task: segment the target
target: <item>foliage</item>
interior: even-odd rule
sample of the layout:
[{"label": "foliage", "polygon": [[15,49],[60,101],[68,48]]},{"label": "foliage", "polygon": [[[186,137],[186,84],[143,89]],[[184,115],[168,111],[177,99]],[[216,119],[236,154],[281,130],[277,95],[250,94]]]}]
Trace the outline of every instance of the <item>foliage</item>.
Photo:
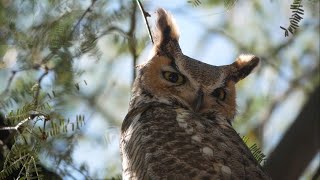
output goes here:
[{"label": "foliage", "polygon": [[198,6],[202,3],[201,2],[200,0],[188,0],[189,1],[186,1],[194,6]]},{"label": "foliage", "polygon": [[[0,173],[0,179],[6,179],[9,175],[16,174],[15,178],[22,177],[28,179],[33,178],[42,179],[41,169],[39,157],[41,153],[46,147],[47,138],[54,138],[62,133],[66,134],[71,131],[79,130],[84,124],[84,115],[78,115],[75,122],[70,122],[70,119],[66,120],[62,119],[56,119],[57,117],[62,115],[51,113],[47,114],[46,112],[51,108],[49,105],[41,106],[37,106],[33,103],[30,103],[23,106],[22,108],[15,111],[10,111],[3,123],[7,125],[0,130],[11,130],[16,131],[11,149],[7,154],[4,162],[3,169]],[[30,120],[34,125],[30,125]],[[48,126],[47,122],[51,123]],[[14,172],[20,172],[17,174]]]},{"label": "foliage", "polygon": [[257,162],[261,164],[266,160],[265,158],[266,156],[257,145],[256,143],[255,143],[250,146],[248,143],[248,138],[247,136],[243,136],[242,139],[244,142],[248,147],[253,155],[257,161]]},{"label": "foliage", "polygon": [[[65,110],[74,103],[70,100],[78,96],[85,96],[79,87],[88,86],[85,79],[82,84],[76,81],[81,77],[82,72],[74,67],[76,61],[87,55],[94,59],[101,59],[101,54],[98,45],[98,40],[112,32],[124,33],[121,29],[115,26],[116,22],[125,20],[125,14],[131,13],[130,8],[132,4],[124,4],[117,10],[113,12],[109,11],[107,15],[101,13],[102,8],[96,8],[107,6],[108,2],[92,0],[88,6],[80,2],[58,1],[29,1],[1,2],[1,32],[0,41],[7,46],[1,46],[1,52],[6,52],[8,47],[13,48],[18,52],[17,60],[12,68],[7,85],[0,95],[0,103],[1,113],[6,114],[5,118],[1,120],[0,130],[5,132],[8,136],[1,137],[1,142],[7,142],[0,147],[9,149],[0,152],[5,161],[1,168],[0,176],[2,179],[11,178],[34,179],[32,178],[42,179],[48,175],[42,173],[41,169],[47,168],[43,160],[43,155],[53,158],[57,165],[62,162],[71,165],[73,160],[54,153],[51,145],[59,142],[72,143],[81,129],[84,124],[85,118],[83,114],[76,115],[75,121],[65,117],[69,113]],[[9,66],[8,62],[1,61],[2,70],[10,72],[9,68],[2,69]],[[66,176],[70,173],[58,168],[59,175]],[[64,152],[69,156],[73,150],[73,146],[66,146],[70,149]],[[86,171],[83,167],[81,174]]]},{"label": "foliage", "polygon": [[0,173],[0,179],[7,179],[9,175],[13,174],[16,171],[20,172],[16,175],[17,179],[41,179],[44,177],[41,173],[41,168],[37,167],[39,163],[39,159],[37,155],[38,151],[40,147],[39,145],[34,145],[36,146],[32,148],[28,145],[19,144],[15,144],[11,149],[6,158],[3,169]]}]

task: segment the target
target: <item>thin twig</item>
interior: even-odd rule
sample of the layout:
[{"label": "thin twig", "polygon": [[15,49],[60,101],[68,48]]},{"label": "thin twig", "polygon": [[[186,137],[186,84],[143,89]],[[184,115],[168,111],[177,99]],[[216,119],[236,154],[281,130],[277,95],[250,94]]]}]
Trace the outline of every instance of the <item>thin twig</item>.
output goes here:
[{"label": "thin twig", "polygon": [[137,50],[137,46],[136,39],[134,35],[134,33],[136,29],[136,13],[137,5],[138,4],[134,3],[132,5],[132,11],[130,23],[130,27],[127,33],[127,34],[129,37],[128,44],[130,53],[131,53],[133,60],[133,80],[134,80],[136,76],[136,72],[135,69],[138,57]]},{"label": "thin twig", "polygon": [[92,8],[96,2],[98,0],[92,0],[91,4],[85,11],[81,16],[77,22],[74,26],[70,34],[71,35],[72,35],[81,22],[83,20],[87,13],[91,12]]},{"label": "thin twig", "polygon": [[44,67],[45,71],[39,78],[38,80],[39,86],[41,82],[45,75],[46,76],[47,75],[49,70],[47,66]]},{"label": "thin twig", "polygon": [[8,92],[13,80],[14,76],[16,75],[17,71],[13,70],[12,72],[11,70],[11,75],[8,81],[8,83],[4,92]]},{"label": "thin twig", "polygon": [[44,67],[45,71],[39,78],[38,81],[38,86],[35,92],[34,100],[34,104],[36,108],[38,104],[38,100],[40,92],[41,86],[41,82],[46,75],[47,75],[49,70],[47,66]]},{"label": "thin twig", "polygon": [[48,54],[48,55],[41,60],[41,64],[43,64],[47,63],[50,59],[54,57],[55,53],[51,52]]},{"label": "thin twig", "polygon": [[22,69],[24,68],[17,70],[12,70],[11,72],[11,76],[9,78],[7,85],[5,89],[0,95],[4,94],[5,93],[9,92],[9,90],[14,78],[17,74],[18,73],[24,71],[26,71],[36,69],[40,66],[36,65],[31,68],[26,68]]},{"label": "thin twig", "polygon": [[8,92],[12,83],[12,82],[14,78],[17,74],[19,72],[28,70],[30,69],[21,69],[19,70],[13,70],[11,71],[11,75],[8,81],[8,83],[6,87],[6,88],[3,93],[0,94],[2,94]]},{"label": "thin twig", "polygon": [[127,33],[123,30],[120,28],[116,26],[110,26],[109,28],[105,30],[100,33],[99,34],[96,39],[98,39],[110,33],[115,32],[116,32],[123,37],[129,39],[129,37]]},{"label": "thin twig", "polygon": [[152,35],[149,24],[147,20],[147,17],[151,17],[151,15],[147,12],[145,11],[143,6],[141,2],[139,1],[141,0],[136,0],[139,7],[144,18],[144,21],[146,25],[150,39],[151,39],[152,44],[154,44],[153,38]]}]

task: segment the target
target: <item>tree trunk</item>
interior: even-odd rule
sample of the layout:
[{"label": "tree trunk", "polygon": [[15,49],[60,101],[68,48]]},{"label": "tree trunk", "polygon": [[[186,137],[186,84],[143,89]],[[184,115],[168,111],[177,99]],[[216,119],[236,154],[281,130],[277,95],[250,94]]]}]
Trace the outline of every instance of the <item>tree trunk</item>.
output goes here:
[{"label": "tree trunk", "polygon": [[287,131],[277,146],[269,156],[264,167],[265,169],[270,175],[274,180],[287,180],[298,179],[311,161],[314,158],[320,147],[320,117],[319,119],[320,111],[319,109],[320,105],[320,87],[319,85],[311,95],[310,93],[309,99],[305,105],[295,121]]}]

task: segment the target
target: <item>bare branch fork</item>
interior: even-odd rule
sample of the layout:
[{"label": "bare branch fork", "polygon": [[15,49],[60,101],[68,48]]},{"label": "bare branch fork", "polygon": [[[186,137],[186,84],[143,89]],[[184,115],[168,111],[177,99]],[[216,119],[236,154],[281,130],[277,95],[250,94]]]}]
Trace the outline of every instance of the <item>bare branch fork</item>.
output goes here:
[{"label": "bare branch fork", "polygon": [[9,127],[0,127],[0,131],[3,130],[14,130],[18,131],[19,127],[28,121],[32,119],[31,118],[30,116],[20,122],[15,126]]},{"label": "bare branch fork", "polygon": [[[7,85],[5,89],[1,94],[3,94],[9,92],[10,88],[11,85],[14,78],[17,74],[18,73],[24,71],[31,70],[29,69],[21,69],[17,70],[12,70],[11,72],[11,76],[9,78]],[[35,66],[33,67],[32,68],[32,69],[36,69],[39,67]]]},{"label": "bare branch fork", "polygon": [[147,12],[145,11],[143,6],[141,2],[139,1],[141,0],[136,0],[139,7],[144,18],[144,21],[146,25],[150,39],[151,39],[152,44],[154,44],[153,38],[152,35],[149,24],[147,20],[147,17],[151,17],[151,15]]},{"label": "bare branch fork", "polygon": [[27,122],[34,119],[35,117],[39,117],[40,116],[44,118],[45,119],[49,118],[47,117],[49,116],[40,112],[35,111],[31,111],[29,114],[29,116],[21,121],[16,125],[14,126],[10,126],[0,127],[0,131],[5,130],[13,130],[18,131],[21,126]]}]

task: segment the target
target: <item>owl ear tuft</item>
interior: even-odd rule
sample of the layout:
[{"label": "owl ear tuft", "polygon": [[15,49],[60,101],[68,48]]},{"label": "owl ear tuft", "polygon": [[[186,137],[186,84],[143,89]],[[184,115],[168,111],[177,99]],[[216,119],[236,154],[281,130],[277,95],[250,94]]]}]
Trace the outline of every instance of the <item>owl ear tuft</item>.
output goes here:
[{"label": "owl ear tuft", "polygon": [[231,66],[234,66],[233,71],[231,74],[231,79],[236,82],[237,82],[243,79],[255,70],[259,66],[259,62],[260,62],[259,58],[253,55],[247,54],[245,55],[240,55],[236,60]]},{"label": "owl ear tuft", "polygon": [[157,14],[156,29],[154,33],[155,41],[155,46],[157,47],[161,47],[163,46],[171,40],[178,42],[179,38],[179,33],[178,28],[174,19],[167,11],[161,8],[157,10]]}]

